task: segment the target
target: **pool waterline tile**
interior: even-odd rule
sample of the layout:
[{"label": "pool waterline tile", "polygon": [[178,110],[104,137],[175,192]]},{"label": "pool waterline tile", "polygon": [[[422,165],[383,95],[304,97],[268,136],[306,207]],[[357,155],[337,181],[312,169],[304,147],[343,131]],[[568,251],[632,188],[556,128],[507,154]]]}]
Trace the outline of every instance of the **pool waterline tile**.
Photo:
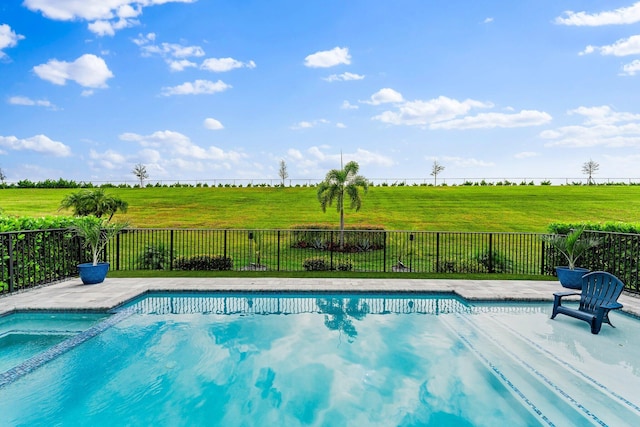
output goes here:
[{"label": "pool waterline tile", "polygon": [[[106,312],[149,291],[191,291],[270,292],[315,291],[338,292],[350,291],[357,292],[383,292],[387,293],[400,292],[453,292],[469,301],[553,301],[553,293],[562,289],[557,281],[470,280],[432,279],[367,279],[283,278],[253,277],[248,278],[108,278],[104,283],[96,285],[83,285],[79,279],[73,279],[25,292],[0,297],[0,315],[14,311],[38,310]],[[624,295],[619,300],[625,306],[623,310],[636,316],[640,316],[640,298]]]}]

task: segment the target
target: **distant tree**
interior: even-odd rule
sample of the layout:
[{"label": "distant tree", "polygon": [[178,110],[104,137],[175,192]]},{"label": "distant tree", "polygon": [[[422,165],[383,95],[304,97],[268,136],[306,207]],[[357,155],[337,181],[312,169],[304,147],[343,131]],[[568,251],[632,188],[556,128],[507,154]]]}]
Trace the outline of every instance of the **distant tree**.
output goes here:
[{"label": "distant tree", "polygon": [[59,210],[72,208],[75,216],[86,216],[93,215],[99,218],[108,215],[109,222],[117,211],[126,212],[128,208],[128,203],[123,201],[119,198],[105,194],[104,189],[99,188],[97,189],[86,189],[67,195],[62,201]]},{"label": "distant tree", "polygon": [[437,160],[434,160],[432,167],[432,169],[430,175],[434,177],[434,186],[437,185],[437,177],[439,173],[443,171],[445,167],[437,162]]},{"label": "distant tree", "polygon": [[288,177],[287,167],[285,162],[283,158],[280,162],[279,172],[279,176],[281,179],[281,183],[284,188],[285,185],[285,181]]},{"label": "distant tree", "polygon": [[333,169],[328,172],[324,180],[319,184],[317,192],[318,200],[320,201],[323,212],[326,212],[326,207],[331,206],[334,200],[336,201],[336,208],[340,215],[340,247],[342,250],[344,243],[344,210],[345,196],[349,200],[350,208],[359,211],[362,204],[362,199],[358,189],[361,187],[366,194],[368,187],[368,181],[362,176],[357,174],[360,167],[356,161],[350,161],[341,170]]},{"label": "distant tree", "polygon": [[0,170],[0,183],[2,186],[3,187],[5,186],[6,174],[5,174],[3,169],[1,167]]},{"label": "distant tree", "polygon": [[149,175],[146,169],[146,166],[140,163],[139,163],[134,166],[132,172],[137,178],[140,182],[140,188],[143,188],[144,184],[144,180],[149,178]]},{"label": "distant tree", "polygon": [[583,174],[587,175],[588,177],[587,181],[587,185],[591,185],[595,183],[592,177],[595,173],[596,174],[599,168],[599,164],[596,162],[590,159],[589,161],[584,163],[582,169]]}]

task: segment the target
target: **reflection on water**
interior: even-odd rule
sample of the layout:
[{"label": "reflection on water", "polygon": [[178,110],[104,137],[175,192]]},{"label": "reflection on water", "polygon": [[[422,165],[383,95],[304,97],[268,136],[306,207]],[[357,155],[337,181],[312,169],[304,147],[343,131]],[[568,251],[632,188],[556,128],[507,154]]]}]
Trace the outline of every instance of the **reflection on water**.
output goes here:
[{"label": "reflection on water", "polygon": [[[547,312],[540,306],[491,308],[467,305],[457,298],[408,296],[379,298],[367,295],[323,295],[271,297],[257,294],[206,296],[187,294],[162,294],[139,300],[127,307],[137,313],[34,372],[0,390],[0,413],[8,425],[72,425],[81,419],[85,425],[196,425],[377,426],[498,425],[508,420],[509,425],[542,425],[542,420],[477,354],[499,354],[499,347],[488,353],[473,325],[482,324],[481,329],[492,337],[497,318],[527,337],[534,337],[539,327],[546,327]],[[463,325],[469,332],[457,331],[452,325]],[[521,327],[533,318],[536,327]],[[526,395],[533,400],[548,397]],[[346,335],[350,344],[341,346]],[[511,366],[510,361],[493,362]]]}]

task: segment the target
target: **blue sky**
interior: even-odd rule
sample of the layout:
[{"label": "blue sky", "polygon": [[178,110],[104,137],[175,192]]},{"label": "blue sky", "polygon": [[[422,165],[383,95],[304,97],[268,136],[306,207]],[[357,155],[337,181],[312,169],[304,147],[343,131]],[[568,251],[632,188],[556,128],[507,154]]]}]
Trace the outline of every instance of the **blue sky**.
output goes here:
[{"label": "blue sky", "polygon": [[639,178],[640,157],[640,1],[553,0],[484,1],[366,0],[295,1],[291,0],[22,0],[0,4],[0,166],[8,181],[58,179],[122,182],[136,180],[131,171],[136,163],[144,163],[152,181],[235,179],[278,179],[279,160],[285,160],[290,179],[322,179],[329,169],[339,167],[341,152],[344,161],[357,160],[362,174],[371,179],[430,179],[434,159],[444,167],[438,179],[522,179],[583,178],[582,165],[591,159],[600,164],[596,178]]}]

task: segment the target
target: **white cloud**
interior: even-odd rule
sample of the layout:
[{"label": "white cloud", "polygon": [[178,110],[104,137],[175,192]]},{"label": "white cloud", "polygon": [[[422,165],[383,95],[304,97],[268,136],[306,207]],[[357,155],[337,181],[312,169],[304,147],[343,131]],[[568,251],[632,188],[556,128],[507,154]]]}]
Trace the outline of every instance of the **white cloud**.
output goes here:
[{"label": "white cloud", "polygon": [[345,100],[344,100],[340,108],[343,109],[349,110],[354,109],[354,110],[359,108],[359,106],[357,105],[350,104],[349,101]]},{"label": "white cloud", "polygon": [[145,34],[139,34],[137,38],[132,39],[133,43],[139,46],[143,57],[158,56],[164,59],[171,71],[182,71],[188,68],[196,68],[197,64],[187,59],[191,57],[203,57],[205,53],[201,46],[193,45],[184,45],[176,43],[168,43],[154,44],[156,37],[155,33]]},{"label": "white cloud", "polygon": [[192,67],[197,67],[197,64],[188,60],[184,59],[176,61],[174,60],[168,60],[167,62],[171,71],[182,71],[187,68]]},{"label": "white cloud", "polygon": [[494,18],[492,17],[488,17],[484,19],[483,23],[488,24],[488,23],[492,23],[494,20]]},{"label": "white cloud", "polygon": [[204,127],[211,130],[220,130],[224,128],[224,127],[221,122],[213,118],[206,118],[203,123]]},{"label": "white cloud", "polygon": [[39,77],[58,85],[65,85],[67,80],[72,80],[84,87],[95,88],[103,88],[107,87],[106,81],[114,76],[107,66],[103,59],[92,54],[85,54],[78,58],[72,62],[60,61],[53,59],[44,64],[35,66],[33,70]]},{"label": "white cloud", "polygon": [[108,36],[114,36],[116,31],[122,29],[131,27],[139,25],[141,23],[137,20],[133,19],[126,19],[122,18],[114,21],[99,20],[88,24],[88,29],[92,32],[101,37]]},{"label": "white cloud", "polygon": [[120,168],[127,162],[127,158],[123,155],[112,150],[108,150],[104,152],[100,153],[92,149],[91,149],[89,154],[89,158],[93,161],[98,163],[101,167],[112,170]]},{"label": "white cloud", "polygon": [[464,168],[477,167],[491,167],[495,166],[495,163],[476,159],[472,158],[452,157],[446,156],[442,158],[443,162],[451,163],[458,167]]},{"label": "white cloud", "polygon": [[8,149],[18,151],[27,150],[54,156],[59,157],[65,157],[71,155],[71,151],[70,147],[60,142],[51,140],[50,138],[41,134],[25,139],[19,139],[14,136],[0,136],[0,147],[4,147]]},{"label": "white cloud", "polygon": [[319,51],[313,54],[308,55],[305,59],[305,66],[313,68],[327,68],[342,64],[350,64],[351,57],[348,48],[336,47],[327,51]]},{"label": "white cloud", "polygon": [[287,152],[288,157],[294,160],[301,160],[304,158],[303,155],[300,150],[296,149],[288,149]]},{"label": "white cloud", "polygon": [[600,106],[598,107],[582,107],[569,111],[568,114],[582,116],[584,120],[582,124],[566,126],[541,132],[540,137],[549,141],[545,146],[592,147],[596,146],[615,147],[640,147],[640,114],[613,111],[609,106]]},{"label": "white cloud", "polygon": [[516,153],[514,156],[514,158],[518,159],[522,159],[536,157],[540,155],[539,153],[528,151],[524,152]]},{"label": "white cloud", "polygon": [[32,106],[37,106],[44,107],[52,109],[56,109],[56,106],[47,100],[33,100],[27,97],[21,96],[13,96],[8,99],[8,103],[13,105]]},{"label": "white cloud", "polygon": [[336,122],[336,127],[339,128],[344,128],[348,127],[343,123],[339,122],[337,124]]},{"label": "white cloud", "polygon": [[464,101],[460,101],[443,96],[427,101],[418,100],[405,102],[398,105],[397,111],[386,111],[372,118],[374,120],[378,120],[382,122],[397,125],[415,125],[424,126],[439,122],[451,120],[459,116],[467,114],[473,108],[488,108],[493,106],[492,104],[469,99]]},{"label": "white cloud", "polygon": [[232,88],[232,86],[227,84],[220,80],[214,82],[207,80],[200,80],[200,79],[193,82],[186,82],[180,85],[172,87],[162,87],[162,96],[183,95],[212,94],[225,91],[226,90]]},{"label": "white cloud", "polygon": [[69,21],[82,20],[90,22],[88,26],[89,30],[100,36],[113,35],[116,30],[140,24],[135,18],[141,15],[144,7],[169,3],[191,3],[196,0],[87,0],[83,1],[71,0],[24,0],[23,4],[30,10],[40,12],[46,17],[54,20]]},{"label": "white cloud", "polygon": [[238,68],[248,68],[252,69],[256,67],[255,61],[242,62],[232,58],[228,57],[226,58],[209,58],[203,61],[201,68],[209,71],[218,72],[226,72]]},{"label": "white cloud", "polygon": [[0,59],[6,56],[6,55],[2,50],[6,48],[10,48],[16,46],[19,40],[25,39],[25,37],[14,32],[9,25],[5,24],[0,24]]},{"label": "white cloud", "polygon": [[[160,45],[148,44],[139,45],[144,56],[158,55],[164,57],[178,58],[201,57],[205,55],[204,51],[200,46],[190,45],[192,46],[187,46],[175,43],[161,43]],[[139,43],[145,39],[139,38],[137,40]]]},{"label": "white cloud", "polygon": [[132,40],[136,45],[141,46],[145,45],[151,42],[154,42],[156,38],[156,34],[154,33],[148,33],[145,35],[140,33],[137,38],[133,38]]},{"label": "white cloud", "polygon": [[555,21],[557,24],[573,26],[596,26],[620,24],[631,24],[640,22],[640,2],[637,2],[631,6],[620,8],[611,11],[607,11],[596,13],[565,11],[562,17],[557,17]]},{"label": "white cloud", "polygon": [[343,81],[360,80],[364,79],[366,77],[364,75],[360,75],[348,72],[344,72],[346,73],[338,74],[333,74],[327,77],[323,78],[323,80],[325,80],[329,82],[339,81]]},{"label": "white cloud", "polygon": [[599,47],[590,45],[586,47],[584,51],[579,54],[583,55],[588,54],[598,51],[602,55],[625,56],[640,54],[640,35],[635,35],[625,39],[621,39],[610,45],[601,46]]},{"label": "white cloud", "polygon": [[167,153],[171,155],[173,161],[184,160],[183,157],[190,159],[202,160],[225,161],[236,162],[247,156],[245,154],[235,151],[226,151],[215,146],[202,147],[195,144],[185,135],[178,132],[166,130],[167,131],[157,131],[150,135],[141,135],[133,133],[125,133],[120,135],[120,139],[126,141],[137,142],[142,146],[156,148],[158,151]]},{"label": "white cloud", "polygon": [[371,96],[370,100],[360,102],[372,105],[379,105],[385,103],[398,103],[403,102],[403,98],[400,93],[390,88],[383,88]]},{"label": "white cloud", "polygon": [[296,130],[312,128],[322,124],[328,124],[331,122],[325,119],[315,119],[317,120],[309,121],[303,121],[299,122],[291,127],[291,129]]},{"label": "white cloud", "polygon": [[585,124],[589,125],[606,124],[611,124],[621,122],[636,121],[640,121],[640,114],[621,112],[616,112],[611,109],[611,107],[604,105],[606,106],[588,107],[582,106],[568,111],[568,115],[577,115],[586,117]]},{"label": "white cloud", "polygon": [[553,120],[548,113],[534,110],[523,110],[518,113],[513,114],[495,113],[482,113],[475,116],[467,116],[463,118],[434,123],[430,125],[430,129],[479,129],[502,128],[509,128],[535,126],[543,125]]},{"label": "white cloud", "polygon": [[632,76],[636,75],[636,73],[640,72],[640,60],[635,60],[628,64],[625,64],[622,69],[622,75],[627,75]]},{"label": "white cloud", "polygon": [[312,146],[304,152],[292,148],[287,151],[287,159],[293,162],[301,175],[314,176],[320,176],[325,174],[328,169],[339,167],[341,161],[345,163],[352,160],[357,161],[361,168],[364,166],[375,165],[386,167],[392,167],[395,163],[391,158],[368,150],[359,148],[351,153],[346,152],[344,153],[328,154],[325,152],[331,148],[324,146]]}]

